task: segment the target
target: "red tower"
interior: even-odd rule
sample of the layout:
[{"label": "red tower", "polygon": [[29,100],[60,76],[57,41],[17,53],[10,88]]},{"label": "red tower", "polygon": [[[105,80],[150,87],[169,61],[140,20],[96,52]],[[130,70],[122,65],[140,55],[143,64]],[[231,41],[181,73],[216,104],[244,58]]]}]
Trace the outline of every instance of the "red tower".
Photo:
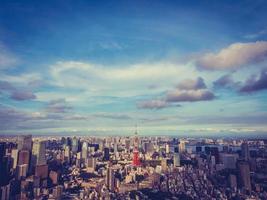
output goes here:
[{"label": "red tower", "polygon": [[134,166],[139,166],[140,164],[139,153],[138,149],[139,145],[139,140],[137,130],[137,125],[136,128],[134,142],[134,144],[135,148],[134,146],[133,157],[133,162],[132,162]]},{"label": "red tower", "polygon": [[133,152],[133,165],[135,166],[139,166],[140,165],[139,154],[138,150],[136,148]]}]

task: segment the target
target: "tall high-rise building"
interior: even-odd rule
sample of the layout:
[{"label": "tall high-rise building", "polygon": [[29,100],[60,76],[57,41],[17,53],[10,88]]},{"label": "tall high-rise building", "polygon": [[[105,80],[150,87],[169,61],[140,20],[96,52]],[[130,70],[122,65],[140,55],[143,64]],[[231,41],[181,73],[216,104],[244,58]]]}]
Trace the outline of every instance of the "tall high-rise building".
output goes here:
[{"label": "tall high-rise building", "polygon": [[249,149],[248,144],[249,143],[245,142],[243,144],[242,142],[241,148],[242,158],[247,161],[248,161],[250,156],[249,155]]},{"label": "tall high-rise building", "polygon": [[100,140],[99,143],[99,150],[102,152],[104,150],[105,144],[104,140]]},{"label": "tall high-rise building", "polygon": [[251,191],[251,185],[250,172],[249,163],[245,161],[240,161],[238,162],[239,178],[239,182],[241,185],[241,187],[247,190]]},{"label": "tall high-rise building", "polygon": [[173,160],[174,167],[180,167],[180,154],[178,153],[174,153]]},{"label": "tall high-rise building", "polygon": [[20,152],[19,150],[18,157],[18,165],[26,164],[29,165],[30,158],[30,154],[28,150],[21,150]]},{"label": "tall high-rise building", "polygon": [[93,171],[95,171],[96,167],[96,159],[97,158],[92,157],[88,158],[87,165],[87,167],[91,169]]},{"label": "tall high-rise building", "polygon": [[64,137],[62,137],[61,140],[61,144],[63,145],[67,145],[67,139]]},{"label": "tall high-rise building", "polygon": [[83,142],[82,147],[82,155],[81,156],[84,161],[86,161],[88,153],[88,143],[87,142]]},{"label": "tall high-rise building", "polygon": [[236,167],[236,163],[238,156],[237,154],[226,154],[224,153],[220,155],[221,157],[222,162],[224,166],[224,168],[229,169],[235,169]]},{"label": "tall high-rise building", "polygon": [[64,160],[67,160],[65,161],[70,162],[70,147],[69,146],[65,146],[64,151]]},{"label": "tall high-rise building", "polygon": [[37,165],[35,169],[35,176],[40,177],[40,179],[46,179],[48,176],[48,165]]},{"label": "tall high-rise building", "polygon": [[27,166],[27,173],[30,165],[30,152],[27,150],[20,150],[18,154],[18,161],[17,165],[22,165],[26,164]]},{"label": "tall high-rise building", "polygon": [[0,162],[2,160],[5,155],[6,151],[6,144],[4,143],[0,143]]},{"label": "tall high-rise building", "polygon": [[115,176],[114,169],[110,167],[107,168],[106,180],[106,184],[109,190],[113,192],[115,189]]},{"label": "tall high-rise building", "polygon": [[130,141],[131,140],[127,139],[125,141],[125,149],[128,153],[130,150]]},{"label": "tall high-rise building", "polygon": [[6,200],[10,199],[10,184],[0,187],[0,199],[2,200]]},{"label": "tall high-rise building", "polygon": [[154,147],[153,143],[149,142],[145,142],[144,145],[144,149],[145,153],[150,153],[151,155],[154,151]]},{"label": "tall high-rise building", "polygon": [[109,161],[110,159],[109,148],[105,147],[104,150],[104,154],[103,158],[105,161]]},{"label": "tall high-rise building", "polygon": [[33,144],[32,151],[32,155],[31,162],[32,166],[41,165],[45,165],[46,163],[46,142],[44,141],[35,141]]},{"label": "tall high-rise building", "polygon": [[114,153],[115,155],[118,151],[118,145],[116,141],[114,144]]},{"label": "tall high-rise building", "polygon": [[23,136],[19,136],[17,140],[18,148],[17,146],[18,150],[26,150],[31,151],[32,149],[32,135],[21,135]]},{"label": "tall high-rise building", "polygon": [[184,140],[180,140],[179,143],[178,147],[179,149],[179,153],[185,152],[185,141]]},{"label": "tall high-rise building", "polygon": [[[4,186],[8,184],[9,182],[10,177],[11,173],[10,175],[10,170],[12,167],[12,161],[11,157],[7,156],[3,156],[1,160],[0,161],[0,186]],[[1,152],[3,149],[2,150],[0,146]]]},{"label": "tall high-rise building", "polygon": [[236,175],[230,174],[228,178],[229,184],[230,187],[234,189],[238,188],[237,187],[237,182]]},{"label": "tall high-rise building", "polygon": [[167,160],[168,159],[164,158],[161,160],[161,168],[163,172],[167,172],[168,169]]},{"label": "tall high-rise building", "polygon": [[26,177],[28,165],[26,164],[20,164],[22,165],[18,165],[17,168],[17,179],[21,179],[22,177]]},{"label": "tall high-rise building", "polygon": [[211,156],[214,156],[215,160],[215,164],[218,164],[219,162],[219,151],[218,147],[212,147],[211,146],[210,151]]},{"label": "tall high-rise building", "polygon": [[166,153],[169,154],[170,152],[170,146],[167,142],[165,148],[166,149]]},{"label": "tall high-rise building", "polygon": [[73,136],[71,145],[72,149],[72,152],[77,153],[78,151],[78,140],[75,136],[74,138]]},{"label": "tall high-rise building", "polygon": [[12,168],[15,169],[16,169],[17,164],[18,160],[18,149],[12,149],[11,152],[11,157],[13,160],[13,164]]}]

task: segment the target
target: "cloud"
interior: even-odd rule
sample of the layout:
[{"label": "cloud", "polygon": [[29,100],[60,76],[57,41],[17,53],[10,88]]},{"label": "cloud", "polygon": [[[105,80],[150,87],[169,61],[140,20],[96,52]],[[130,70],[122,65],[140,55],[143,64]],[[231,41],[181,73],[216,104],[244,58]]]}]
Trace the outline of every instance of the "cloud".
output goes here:
[{"label": "cloud", "polygon": [[[34,129],[38,130],[46,128],[67,127],[71,126],[73,123],[77,122],[86,121],[87,123],[90,117],[77,114],[73,113],[61,113],[39,112],[32,112],[26,111],[11,107],[8,107],[0,104],[0,130],[17,130]],[[71,123],[68,122],[71,121]]]},{"label": "cloud", "polygon": [[38,73],[26,73],[13,75],[9,75],[2,73],[0,75],[0,80],[9,82],[11,84],[23,86],[28,86],[32,84],[30,83],[37,81],[41,81],[42,79],[42,75]]},{"label": "cloud", "polygon": [[235,82],[232,77],[231,74],[228,74],[224,75],[219,78],[213,82],[214,89],[215,88],[223,88],[234,89],[239,87],[240,83],[241,82]]},{"label": "cloud", "polygon": [[179,83],[177,87],[178,88],[182,90],[191,90],[206,89],[206,84],[204,83],[204,79],[200,77],[196,78],[198,79],[187,79]]},{"label": "cloud", "polygon": [[16,89],[9,83],[10,82],[5,81],[0,81],[0,91],[12,91]]},{"label": "cloud", "polygon": [[[51,75],[56,78],[58,78],[63,75],[71,75],[78,76],[86,81],[86,79],[89,80],[100,79],[106,81],[127,81],[145,79],[154,79],[172,77],[181,71],[177,65],[169,63],[153,63],[151,64],[147,63],[137,64],[126,67],[107,67],[99,65],[88,63],[71,61],[67,62],[57,62],[55,65],[51,66]],[[61,85],[64,83],[57,82]],[[68,82],[64,82],[65,85]],[[60,79],[59,81],[64,81]]]},{"label": "cloud", "polygon": [[262,70],[260,75],[259,77],[253,76],[250,77],[242,87],[241,86],[240,92],[246,93],[257,92],[255,91],[266,90],[267,88],[267,69],[263,69],[265,70]]},{"label": "cloud", "polygon": [[212,92],[206,89],[207,88],[203,78],[201,77],[196,78],[198,79],[187,79],[179,83],[177,87],[173,90],[167,92],[165,99],[166,102],[186,102],[205,101],[212,100],[216,97],[215,96]]},{"label": "cloud", "polygon": [[[66,62],[58,62],[50,67],[49,76],[49,84],[55,87],[62,87],[75,90],[82,90],[87,92],[94,96],[117,96],[123,97],[136,96],[146,94],[149,92],[150,94],[159,92],[161,90],[169,87],[179,80],[179,75],[188,76],[186,75],[195,76],[196,71],[193,65],[191,64],[182,65],[174,63],[161,61],[157,62],[149,62],[132,64],[125,66],[116,65],[118,66],[100,65],[88,62],[64,61]],[[147,88],[152,85],[157,85],[158,87],[148,91]]]},{"label": "cloud", "polygon": [[36,98],[36,96],[30,91],[24,89],[20,89],[13,86],[13,85],[6,81],[0,81],[0,92],[4,92],[2,91],[9,93],[11,99],[18,101],[31,100]]},{"label": "cloud", "polygon": [[121,120],[128,120],[133,118],[128,115],[124,114],[108,113],[96,113],[98,114],[94,114],[93,117],[104,118],[110,119]]},{"label": "cloud", "polygon": [[138,108],[145,109],[160,109],[170,106],[165,100],[146,100],[148,101],[143,101],[138,103],[137,106]]},{"label": "cloud", "polygon": [[[91,127],[98,126],[95,124],[100,123],[104,122],[106,126],[107,121],[103,122],[103,119],[99,120],[97,118],[107,118],[112,120],[110,123],[113,125],[113,120],[127,120],[131,119],[133,118],[129,115],[121,113],[102,113],[88,114],[82,115],[71,112],[62,112],[52,113],[47,110],[43,110],[42,112],[31,112],[12,107],[8,107],[4,105],[0,104],[0,133],[6,133],[5,130],[17,132],[23,130],[35,130],[38,132],[44,129],[51,130],[49,129],[54,129],[57,133],[59,129],[65,130],[72,126],[76,128],[81,126],[84,130],[87,126]],[[61,100],[57,100],[53,102],[61,102]]]},{"label": "cloud", "polygon": [[210,124],[266,124],[267,122],[267,113],[260,114],[256,115],[254,115],[251,113],[250,115],[240,116],[219,116],[215,115],[211,116],[191,117],[187,118],[187,120],[183,123],[194,124],[206,124],[207,122]]},{"label": "cloud", "polygon": [[178,90],[174,90],[167,93],[166,101],[169,102],[187,102],[204,101],[213,100],[215,97],[215,95],[211,92],[207,90],[191,90],[185,91],[187,90],[182,91]]},{"label": "cloud", "polygon": [[27,112],[16,109],[10,107],[4,106],[0,104],[0,121],[1,127],[0,125],[0,130],[11,129],[18,125],[19,123],[23,123],[29,120],[31,120],[40,119],[42,116],[40,114]]},{"label": "cloud", "polygon": [[36,97],[32,92],[28,91],[15,91],[11,94],[11,98],[14,100],[20,101],[29,100],[35,99]]},{"label": "cloud", "polygon": [[249,39],[253,39],[261,37],[266,35],[267,33],[267,29],[264,29],[256,33],[249,34],[244,36],[244,38]]},{"label": "cloud", "polygon": [[253,64],[258,63],[265,60],[267,57],[267,42],[265,41],[256,41],[258,42],[244,43],[235,43],[223,49],[222,49],[217,53],[208,53],[204,55],[196,61],[196,65],[200,67],[201,68],[209,70],[217,70],[232,69],[241,67],[245,66],[249,64]]},{"label": "cloud", "polygon": [[68,105],[65,99],[57,99],[55,100],[51,100],[48,104],[46,108],[47,113],[48,112],[57,113],[65,113],[71,110],[72,108],[72,107]]},{"label": "cloud", "polygon": [[187,79],[180,82],[175,89],[165,92],[164,96],[162,98],[154,100],[148,100],[136,103],[138,108],[149,109],[160,109],[172,106],[181,106],[174,103],[181,102],[186,102],[207,101],[212,100],[216,97],[215,96],[212,92],[206,89],[206,85],[203,78],[199,77],[196,79]]}]

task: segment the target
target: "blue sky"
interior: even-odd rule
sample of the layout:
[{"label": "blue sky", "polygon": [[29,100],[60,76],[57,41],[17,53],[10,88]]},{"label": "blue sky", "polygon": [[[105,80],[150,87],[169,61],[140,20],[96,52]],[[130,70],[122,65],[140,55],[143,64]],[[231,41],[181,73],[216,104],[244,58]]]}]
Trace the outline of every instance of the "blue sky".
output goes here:
[{"label": "blue sky", "polygon": [[6,1],[0,0],[0,134],[18,134],[22,133],[43,134],[69,133],[74,134],[121,134],[130,135],[137,123],[142,134],[184,134],[188,133],[205,134],[223,133],[252,134],[263,134],[267,132],[267,114],[266,110],[267,90],[267,4],[264,0],[236,1],[42,1]]}]

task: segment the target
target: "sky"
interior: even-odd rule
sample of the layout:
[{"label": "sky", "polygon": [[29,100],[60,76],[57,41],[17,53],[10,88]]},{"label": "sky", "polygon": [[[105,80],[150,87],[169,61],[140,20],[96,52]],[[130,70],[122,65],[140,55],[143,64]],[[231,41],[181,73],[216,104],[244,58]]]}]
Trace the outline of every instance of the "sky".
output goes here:
[{"label": "sky", "polygon": [[30,1],[0,0],[0,134],[64,134],[77,135],[82,134],[101,135],[118,134],[127,136],[133,134],[136,124],[141,135],[214,135],[219,134],[230,135],[254,135],[267,134],[267,2],[263,0],[229,0],[223,1],[207,0],[167,1],[148,0],[138,1],[74,1],[64,0]]}]

